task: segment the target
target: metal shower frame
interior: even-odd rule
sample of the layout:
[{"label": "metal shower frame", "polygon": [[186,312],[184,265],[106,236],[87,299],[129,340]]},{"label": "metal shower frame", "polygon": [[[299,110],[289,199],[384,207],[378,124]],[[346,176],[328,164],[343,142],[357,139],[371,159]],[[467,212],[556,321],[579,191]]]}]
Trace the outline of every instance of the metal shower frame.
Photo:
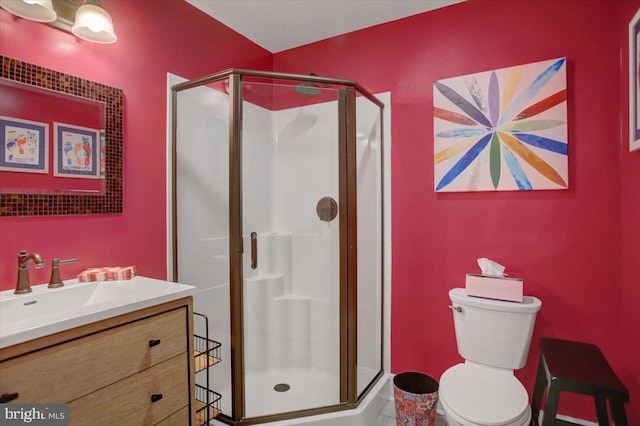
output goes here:
[{"label": "metal shower frame", "polygon": [[[316,76],[237,69],[229,69],[172,86],[172,126],[171,130],[172,144],[171,179],[172,230],[173,280],[178,281],[177,172],[176,168],[177,148],[177,98],[180,91],[228,79],[229,109],[229,242],[230,264],[230,302],[232,413],[219,415],[218,420],[235,425],[249,425],[315,415],[356,408],[383,374],[383,341],[380,346],[381,361],[379,371],[361,393],[357,395],[357,236],[356,117],[356,91],[379,107],[380,137],[381,203],[384,199],[383,188],[384,177],[382,173],[384,164],[383,115],[384,104],[355,81]],[[301,82],[326,86],[338,86],[339,136],[339,193],[340,283],[340,404],[269,415],[247,418],[245,406],[244,325],[243,313],[244,305],[243,284],[242,191],[242,80],[247,77],[275,81]],[[380,321],[383,331],[384,305],[384,254],[382,250],[380,262],[380,290],[381,310]],[[384,248],[384,208],[380,205],[381,222],[380,239]]]}]

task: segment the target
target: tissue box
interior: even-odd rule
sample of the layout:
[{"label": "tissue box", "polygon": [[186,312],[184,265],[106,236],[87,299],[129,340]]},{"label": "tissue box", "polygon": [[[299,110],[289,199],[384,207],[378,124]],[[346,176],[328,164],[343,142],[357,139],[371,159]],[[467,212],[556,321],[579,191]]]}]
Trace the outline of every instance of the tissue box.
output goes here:
[{"label": "tissue box", "polygon": [[518,302],[523,302],[523,278],[518,278],[502,277],[473,274],[466,274],[466,291],[468,295],[480,297]]}]

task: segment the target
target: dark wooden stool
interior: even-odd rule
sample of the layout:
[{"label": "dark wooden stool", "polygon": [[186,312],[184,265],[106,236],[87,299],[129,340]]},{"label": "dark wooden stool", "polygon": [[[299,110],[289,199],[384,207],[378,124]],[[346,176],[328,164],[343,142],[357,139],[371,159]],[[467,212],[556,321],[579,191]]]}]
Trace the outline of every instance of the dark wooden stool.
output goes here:
[{"label": "dark wooden stool", "polygon": [[542,337],[540,341],[541,352],[535,387],[532,400],[532,425],[538,425],[538,418],[545,387],[547,392],[544,410],[543,426],[549,426],[555,424],[560,392],[564,391],[594,396],[599,425],[609,425],[606,402],[608,398],[614,425],[619,426],[627,426],[627,421],[624,403],[629,401],[628,391],[611,368],[598,346],[592,344]]}]

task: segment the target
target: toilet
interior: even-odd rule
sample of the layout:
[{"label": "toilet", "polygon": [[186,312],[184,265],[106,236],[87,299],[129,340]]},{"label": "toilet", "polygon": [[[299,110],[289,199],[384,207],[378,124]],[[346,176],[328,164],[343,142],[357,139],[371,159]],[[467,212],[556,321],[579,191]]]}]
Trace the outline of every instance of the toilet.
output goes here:
[{"label": "toilet", "polygon": [[531,419],[531,411],[527,391],[513,373],[515,369],[521,369],[526,363],[536,315],[542,305],[540,300],[534,297],[525,296],[522,303],[480,298],[467,295],[465,289],[455,288],[449,291],[453,315],[458,351],[465,361],[446,370],[440,378],[439,399],[449,426],[499,426],[506,425],[521,426],[528,425]]}]

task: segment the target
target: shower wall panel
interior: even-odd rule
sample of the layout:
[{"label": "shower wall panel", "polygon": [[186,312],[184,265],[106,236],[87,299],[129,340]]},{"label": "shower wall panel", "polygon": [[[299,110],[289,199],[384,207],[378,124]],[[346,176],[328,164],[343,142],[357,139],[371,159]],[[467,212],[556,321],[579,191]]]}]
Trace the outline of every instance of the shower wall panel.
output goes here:
[{"label": "shower wall panel", "polygon": [[[215,390],[223,395],[222,410],[231,413],[231,373],[229,283],[229,175],[228,96],[222,92],[203,86],[179,92],[177,100],[178,111],[175,166],[177,174],[176,184],[177,248],[177,269],[179,281],[196,286],[198,290],[194,297],[194,310],[207,316],[210,322],[209,336],[222,343],[221,358],[226,361],[210,370],[210,382],[215,384]],[[206,335],[202,323],[198,322],[194,331],[198,335]],[[196,376],[197,384],[205,385],[206,377],[203,373]]]},{"label": "shower wall panel", "polygon": [[[339,403],[339,341],[339,219],[329,222],[321,221],[316,212],[316,204],[323,196],[338,199],[338,139],[337,102],[306,106],[277,111],[269,111],[245,101],[243,105],[243,230],[245,249],[243,260],[245,275],[245,369],[247,415],[251,417]],[[251,269],[250,241],[248,237],[251,232],[257,232],[257,269]],[[272,388],[279,381],[292,386],[286,395],[278,395]],[[260,87],[252,82],[252,91]]]},{"label": "shower wall panel", "polygon": [[360,394],[382,369],[382,323],[381,319],[382,309],[382,158],[382,118],[380,108],[364,97],[358,97],[356,101],[356,166],[357,188],[357,244],[358,248],[357,271],[358,276],[357,289],[357,393]]},{"label": "shower wall panel", "polygon": [[277,143],[275,201],[279,222],[277,226],[292,234],[293,253],[292,262],[292,292],[297,295],[303,295],[311,299],[310,309],[311,357],[313,367],[335,374],[339,369],[339,217],[329,222],[321,221],[316,213],[316,205],[321,198],[330,197],[339,201],[338,186],[338,142],[337,101],[333,101],[287,109],[274,112],[275,134]]},{"label": "shower wall panel", "polygon": [[181,279],[202,289],[229,282],[228,252],[228,117],[223,114],[228,107],[228,100],[225,95],[203,86],[179,93],[178,98],[179,119],[177,125],[177,150],[176,154],[177,180],[177,199],[179,227],[178,237],[179,251],[179,271]]},{"label": "shower wall panel", "polygon": [[[258,212],[260,214],[243,215],[243,229],[244,247],[250,248],[250,232],[262,234],[274,231],[274,203],[273,199],[274,175],[275,171],[273,163],[276,146],[272,136],[272,114],[269,110],[249,102],[243,102],[242,153],[242,171],[243,211]],[[250,262],[244,262],[243,270],[245,277],[255,275],[254,271],[249,268]]]}]

